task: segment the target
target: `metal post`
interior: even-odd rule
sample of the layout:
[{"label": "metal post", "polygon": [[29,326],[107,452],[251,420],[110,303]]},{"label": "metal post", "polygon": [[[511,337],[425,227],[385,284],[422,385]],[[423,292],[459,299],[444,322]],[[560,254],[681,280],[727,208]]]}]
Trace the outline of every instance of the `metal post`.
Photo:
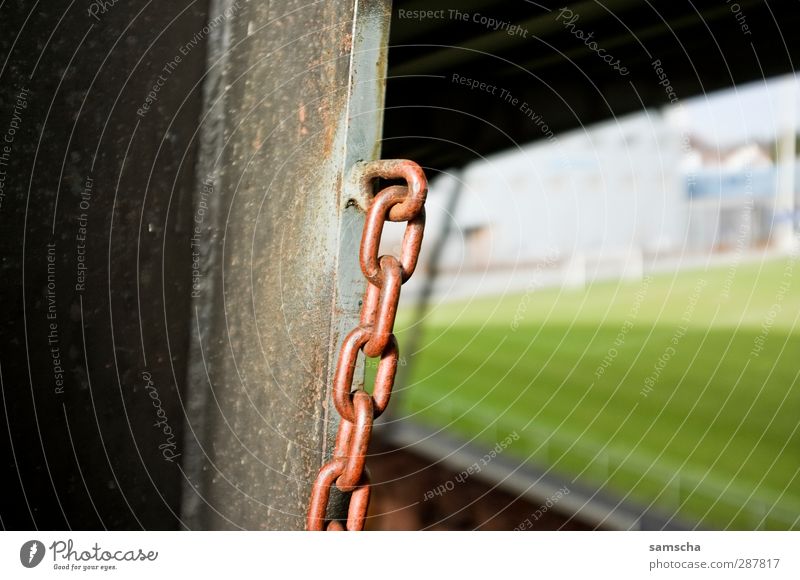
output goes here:
[{"label": "metal post", "polygon": [[302,529],[312,480],[330,451],[337,424],[329,394],[334,361],[345,332],[355,325],[364,284],[358,263],[358,245],[363,222],[363,211],[350,198],[348,175],[355,161],[378,158],[390,4],[387,0],[265,3],[220,0],[212,2],[211,21],[235,10],[210,36],[206,108],[198,130],[202,140],[192,241],[197,269],[194,287],[184,463],[188,484],[184,492],[183,516],[191,528]]}]

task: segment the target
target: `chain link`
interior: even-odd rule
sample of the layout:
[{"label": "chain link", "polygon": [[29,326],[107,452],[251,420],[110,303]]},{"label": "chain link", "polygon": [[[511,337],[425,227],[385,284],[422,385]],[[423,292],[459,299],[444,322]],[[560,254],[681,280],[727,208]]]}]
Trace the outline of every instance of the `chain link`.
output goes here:
[{"label": "chain link", "polygon": [[[406,185],[390,185],[375,195],[368,209],[360,247],[360,265],[367,282],[359,324],[344,339],[339,355],[333,381],[332,396],[334,405],[341,418],[332,459],[321,468],[313,484],[307,520],[307,530],[351,531],[362,530],[366,519],[370,493],[369,479],[365,463],[374,420],[386,409],[390,398],[398,363],[399,351],[393,330],[401,286],[413,273],[416,267],[424,230],[427,183],[423,170],[416,163],[406,160],[384,160],[360,165],[361,187],[370,194],[376,178],[405,180]],[[362,388],[351,391],[359,351],[368,357],[380,357],[372,396]],[[383,228],[386,220],[407,223],[399,257],[378,255]],[[350,494],[346,524],[337,520],[325,521],[331,489],[334,483],[341,492]]]}]

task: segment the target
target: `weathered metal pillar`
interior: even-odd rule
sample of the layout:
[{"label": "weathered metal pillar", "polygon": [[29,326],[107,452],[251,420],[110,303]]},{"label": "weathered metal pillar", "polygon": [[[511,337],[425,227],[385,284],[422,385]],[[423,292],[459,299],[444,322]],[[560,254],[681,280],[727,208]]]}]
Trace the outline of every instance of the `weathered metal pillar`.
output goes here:
[{"label": "weathered metal pillar", "polygon": [[342,0],[308,3],[293,0],[278,3],[219,0],[212,3],[210,21],[223,18],[210,37],[205,113],[198,129],[202,138],[193,234],[193,311],[184,464],[188,483],[183,499],[183,518],[191,528],[302,529],[312,479],[331,450],[336,425],[329,394],[332,365],[345,332],[355,325],[364,284],[357,257],[363,215],[346,193],[350,168],[356,161],[377,158],[379,151],[390,2],[386,0]]}]

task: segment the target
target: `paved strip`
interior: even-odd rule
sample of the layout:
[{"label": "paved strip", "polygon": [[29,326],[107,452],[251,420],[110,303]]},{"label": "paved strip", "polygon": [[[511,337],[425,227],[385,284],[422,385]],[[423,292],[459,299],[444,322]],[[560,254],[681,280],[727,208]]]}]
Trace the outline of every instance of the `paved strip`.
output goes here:
[{"label": "paved strip", "polygon": [[[509,493],[521,496],[535,504],[542,504],[554,494],[565,487],[569,490],[569,494],[563,495],[549,509],[574,516],[601,529],[620,530],[687,530],[700,528],[694,525],[627,500],[623,501],[615,495],[583,483],[573,483],[530,461],[520,463],[511,458],[498,454],[478,472],[472,475]],[[438,463],[458,472],[468,468],[480,460],[490,449],[471,442],[466,442],[449,434],[409,421],[395,421],[375,426],[376,434],[390,444]]]}]

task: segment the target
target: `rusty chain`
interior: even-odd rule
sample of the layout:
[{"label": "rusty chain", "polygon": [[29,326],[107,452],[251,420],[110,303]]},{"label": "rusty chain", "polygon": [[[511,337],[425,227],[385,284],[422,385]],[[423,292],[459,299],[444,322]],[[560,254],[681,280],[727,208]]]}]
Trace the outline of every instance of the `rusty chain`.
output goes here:
[{"label": "rusty chain", "polygon": [[[334,405],[341,418],[335,441],[332,459],[321,468],[313,485],[307,519],[307,530],[363,530],[371,492],[365,462],[374,419],[381,415],[388,405],[398,364],[399,351],[393,330],[401,286],[413,273],[416,267],[424,230],[427,183],[423,170],[416,163],[406,160],[383,160],[359,165],[361,189],[369,196],[376,178],[405,180],[406,185],[390,185],[376,194],[368,208],[360,248],[360,265],[367,282],[359,323],[344,339],[339,355],[333,381],[332,396]],[[361,388],[351,392],[356,362],[360,351],[367,357],[380,357],[372,395]],[[407,223],[399,258],[378,254],[383,227],[386,220]],[[350,493],[348,513],[345,525],[337,520],[325,521],[331,489],[334,484],[344,493]]]}]

